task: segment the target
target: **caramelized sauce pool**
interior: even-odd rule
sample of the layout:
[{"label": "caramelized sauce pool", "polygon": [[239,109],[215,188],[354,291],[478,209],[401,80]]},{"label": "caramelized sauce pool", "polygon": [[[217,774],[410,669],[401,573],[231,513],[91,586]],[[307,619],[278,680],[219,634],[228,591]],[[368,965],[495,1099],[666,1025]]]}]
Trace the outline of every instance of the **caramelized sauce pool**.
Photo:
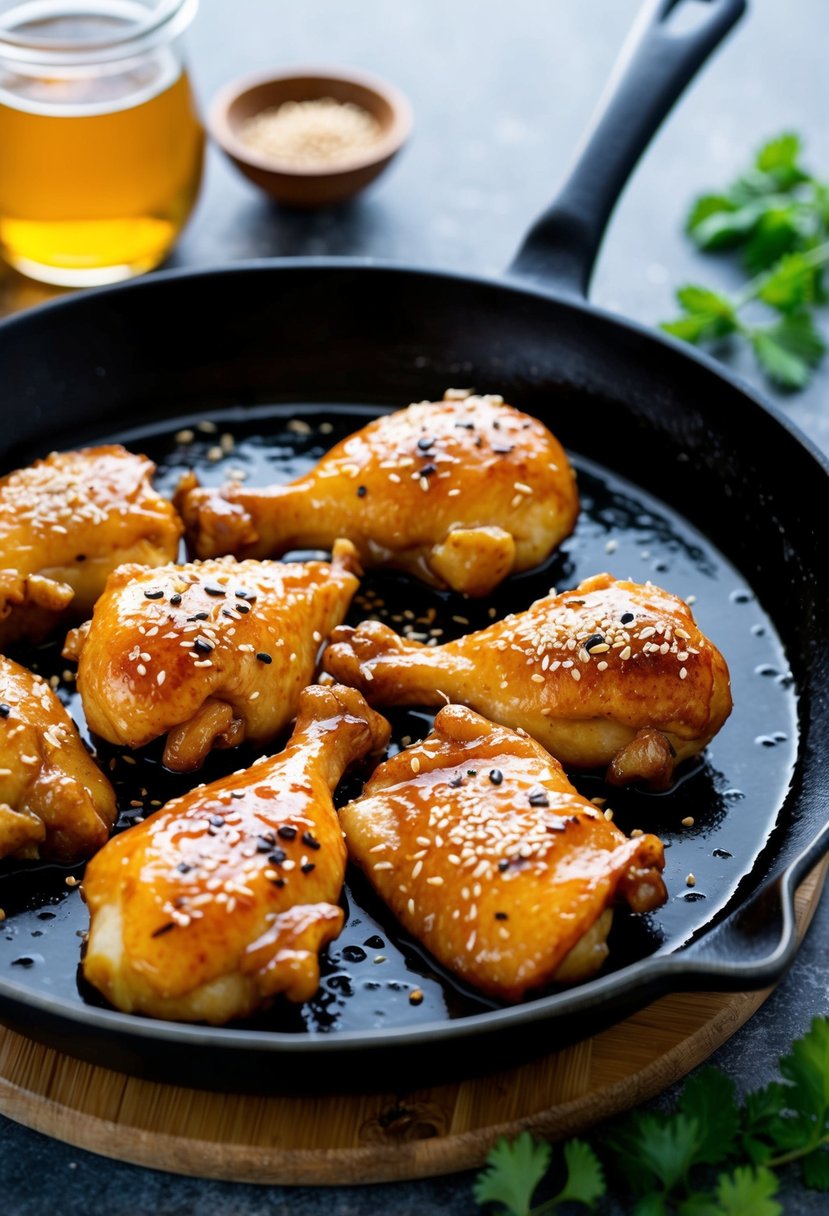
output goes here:
[{"label": "caramelized sauce pool", "polygon": [[[614,473],[576,456],[583,510],[574,534],[544,567],[509,580],[487,601],[472,601],[433,590],[399,574],[373,572],[365,578],[349,617],[350,624],[373,615],[421,639],[439,642],[486,625],[492,617],[523,609],[553,586],[562,590],[601,570],[640,581],[649,579],[684,597],[695,596],[694,615],[726,656],[731,670],[735,709],[703,757],[680,770],[676,786],[665,795],[607,789],[600,774],[577,774],[574,781],[587,797],[606,797],[622,830],[655,831],[666,844],[668,904],[645,918],[618,912],[609,941],[612,954],[601,975],[651,953],[671,951],[688,941],[729,904],[775,829],[792,773],[797,744],[797,699],[784,650],[772,623],[739,573],[686,519]],[[322,985],[313,1000],[296,1007],[282,1001],[247,1025],[284,1031],[330,1033],[423,1025],[483,1011],[490,1003],[448,978],[400,928],[359,875],[350,870],[342,902],[346,914],[343,932],[322,957]],[[227,412],[201,428],[190,419],[102,438],[145,452],[159,463],[158,488],[171,493],[184,469],[195,467],[203,483],[218,484],[240,469],[252,484],[287,480],[307,470],[331,445],[375,416],[371,407],[279,407]],[[77,888],[65,883],[82,877],[82,868],[0,863],[0,905],[8,916],[0,926],[0,974],[33,992],[58,995],[79,1005],[104,1002],[80,980],[79,961],[88,915]],[[98,743],[98,757],[115,782],[123,829],[194,784],[193,776],[177,776],[162,769],[158,745],[130,755]],[[82,711],[58,643],[15,656],[59,680],[58,693],[84,730]],[[429,732],[431,714],[408,709],[391,713],[394,751]],[[257,753],[243,749],[213,755],[196,780],[208,781],[250,762]],[[364,773],[354,772],[340,785],[339,804],[359,793]]]}]

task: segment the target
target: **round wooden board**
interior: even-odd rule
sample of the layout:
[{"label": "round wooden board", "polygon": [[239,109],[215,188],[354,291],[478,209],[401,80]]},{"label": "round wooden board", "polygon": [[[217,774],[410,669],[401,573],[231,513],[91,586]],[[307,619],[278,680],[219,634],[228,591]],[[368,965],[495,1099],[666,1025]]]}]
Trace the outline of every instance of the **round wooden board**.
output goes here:
[{"label": "round wooden board", "polygon": [[[403,1094],[341,1095],[311,1098],[214,1094],[146,1082],[80,1062],[0,1027],[0,1114],[73,1145],[117,1159],[183,1174],[264,1184],[354,1184],[429,1176],[479,1166],[496,1138],[526,1129],[551,1139],[575,1133],[655,1095],[703,1061],[750,1017],[771,991],[738,994],[698,993],[670,995],[592,1038],[508,1072]],[[813,917],[826,877],[828,858],[798,891],[797,912],[801,938]]]}]

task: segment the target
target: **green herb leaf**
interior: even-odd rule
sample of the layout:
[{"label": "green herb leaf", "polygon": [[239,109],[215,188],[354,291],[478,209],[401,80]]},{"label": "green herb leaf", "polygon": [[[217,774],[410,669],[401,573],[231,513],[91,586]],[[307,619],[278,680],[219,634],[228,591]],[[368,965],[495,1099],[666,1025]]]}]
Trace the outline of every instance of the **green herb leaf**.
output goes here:
[{"label": "green herb leaf", "polygon": [[764,281],[758,292],[758,298],[779,312],[788,313],[799,311],[814,299],[814,268],[803,254],[795,252],[782,257]]},{"label": "green herb leaf", "polygon": [[814,1121],[817,1136],[828,1134],[827,1117],[829,1113],[829,1023],[827,1019],[815,1018],[807,1034],[793,1043],[790,1054],[781,1059],[780,1070],[784,1078],[790,1082],[791,1088],[787,1095],[787,1106]]},{"label": "green herb leaf", "polygon": [[735,1150],[740,1121],[733,1082],[717,1069],[710,1067],[702,1070],[688,1080],[679,1101],[679,1109],[681,1113],[696,1121],[700,1130],[699,1141],[695,1156],[695,1162],[716,1165],[726,1160]]},{"label": "green herb leaf", "polygon": [[788,188],[803,181],[809,180],[809,176],[798,163],[801,150],[801,141],[795,133],[785,133],[768,142],[760,149],[756,157],[755,166],[760,173],[769,175],[783,188]]},{"label": "green herb leaf", "polygon": [[675,1114],[667,1117],[635,1112],[627,1121],[620,1132],[609,1141],[618,1168],[628,1180],[635,1193],[642,1194],[652,1190],[656,1183],[664,1192],[669,1192],[685,1179],[692,1165],[696,1163],[699,1149],[703,1137],[698,1121],[681,1114]]},{"label": "green herb leaf", "polygon": [[744,262],[751,272],[757,273],[770,268],[785,254],[794,250],[803,243],[804,223],[797,204],[789,203],[784,206],[770,206],[760,217],[746,243],[744,251]]},{"label": "green herb leaf", "polygon": [[765,328],[755,328],[750,335],[755,354],[761,366],[771,379],[783,388],[792,390],[803,388],[811,378],[813,368],[821,361],[827,347],[814,325],[809,314],[805,312],[786,316],[775,325]]},{"label": "green herb leaf", "polygon": [[736,331],[738,323],[734,306],[727,297],[697,285],[686,285],[677,290],[676,296],[686,315],[661,325],[665,331],[692,343],[720,339]]},{"label": "green herb leaf", "polygon": [[567,1170],[567,1181],[553,1202],[556,1206],[566,1202],[576,1202],[592,1209],[597,1201],[605,1194],[606,1188],[602,1167],[595,1153],[585,1142],[574,1139],[566,1143],[563,1150],[565,1163]]},{"label": "green herb leaf", "polygon": [[666,1201],[662,1195],[653,1192],[637,1200],[631,1211],[631,1216],[668,1216],[668,1209]]},{"label": "green herb leaf", "polygon": [[712,1208],[712,1216],[781,1216],[783,1208],[774,1198],[778,1189],[778,1180],[772,1171],[764,1167],[756,1169],[739,1167],[730,1174],[719,1174],[716,1190],[717,1207]]},{"label": "green herb leaf", "polygon": [[545,1142],[538,1142],[527,1132],[523,1132],[512,1142],[502,1137],[491,1150],[486,1159],[486,1169],[477,1177],[473,1192],[476,1202],[480,1205],[487,1203],[500,1203],[511,1216],[529,1216],[534,1192],[547,1170],[551,1157],[551,1146]]},{"label": "green herb leaf", "polygon": [[801,1167],[803,1182],[810,1189],[825,1192],[829,1191],[829,1147],[824,1146],[802,1159]]},{"label": "green herb leaf", "polygon": [[738,206],[733,202],[729,210],[712,211],[696,222],[690,233],[699,248],[710,251],[731,247],[742,243],[752,234],[768,208],[767,202],[763,199],[757,200],[753,199]]}]

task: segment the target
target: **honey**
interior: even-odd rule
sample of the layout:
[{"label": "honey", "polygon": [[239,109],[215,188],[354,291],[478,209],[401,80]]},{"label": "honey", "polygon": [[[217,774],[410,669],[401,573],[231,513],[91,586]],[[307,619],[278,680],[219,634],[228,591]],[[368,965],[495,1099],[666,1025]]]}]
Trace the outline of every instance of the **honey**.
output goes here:
[{"label": "honey", "polygon": [[[4,259],[30,277],[57,284],[75,286],[116,281],[153,268],[166,256],[190,214],[200,185],[204,139],[185,70],[173,48],[167,43],[144,53],[87,68],[21,66],[4,61],[0,27],[0,245]],[[113,1],[114,16],[62,15],[36,22],[38,38],[74,48],[86,41],[114,39],[144,9],[138,3]]]}]

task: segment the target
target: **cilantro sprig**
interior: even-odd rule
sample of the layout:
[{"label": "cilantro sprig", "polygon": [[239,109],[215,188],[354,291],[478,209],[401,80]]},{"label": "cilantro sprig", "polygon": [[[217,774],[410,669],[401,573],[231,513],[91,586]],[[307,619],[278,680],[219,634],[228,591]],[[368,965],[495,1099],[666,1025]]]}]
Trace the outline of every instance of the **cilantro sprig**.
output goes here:
[{"label": "cilantro sprig", "polygon": [[730,250],[738,252],[752,277],[736,292],[730,294],[691,284],[679,288],[675,295],[682,311],[677,319],[662,324],[663,330],[694,344],[715,345],[736,337],[748,341],[761,368],[773,383],[784,389],[797,390],[807,386],[827,347],[814,321],[814,310],[827,300],[823,282],[823,269],[829,262],[829,183],[817,179],[802,165],[800,139],[788,132],[763,145],[750,168],[721,193],[703,195],[693,203],[686,221],[686,230],[700,250],[712,252]]},{"label": "cilantro sprig", "polygon": [[[524,1132],[511,1142],[502,1138],[493,1148],[475,1184],[474,1197],[479,1205],[494,1204],[500,1216],[546,1216],[557,1211],[594,1210],[606,1193],[606,1172],[617,1194],[629,1198],[631,1216],[781,1216],[783,1209],[777,1199],[779,1170],[798,1166],[805,1187],[829,1193],[829,1018],[815,1018],[809,1030],[780,1061],[781,1079],[749,1094],[739,1104],[733,1083],[714,1067],[701,1070],[686,1083],[675,1110],[669,1113],[633,1112],[602,1138],[603,1161],[590,1145],[576,1138],[565,1143],[560,1153]],[[544,1183],[560,1188],[550,1197],[534,1205],[535,1193]]]}]

